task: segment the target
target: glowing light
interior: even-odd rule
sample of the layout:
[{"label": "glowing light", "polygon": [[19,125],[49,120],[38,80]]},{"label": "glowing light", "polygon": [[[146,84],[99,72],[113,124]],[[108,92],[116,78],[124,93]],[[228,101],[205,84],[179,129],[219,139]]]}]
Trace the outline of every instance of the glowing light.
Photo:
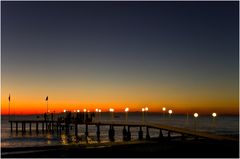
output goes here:
[{"label": "glowing light", "polygon": [[214,112],[213,114],[212,112],[212,116],[215,117],[218,115]]},{"label": "glowing light", "polygon": [[63,111],[65,114],[66,110],[66,109],[64,109]]},{"label": "glowing light", "polygon": [[73,111],[76,112],[76,110]]},{"label": "glowing light", "polygon": [[110,112],[114,112],[114,109],[112,108],[109,109]]},{"label": "glowing light", "polygon": [[95,111],[98,112],[99,112],[99,109],[97,107]]},{"label": "glowing light", "polygon": [[166,108],[164,107],[161,109],[164,111],[166,111]]},{"label": "glowing light", "polygon": [[88,114],[90,111],[91,110],[88,110]]},{"label": "glowing light", "polygon": [[167,112],[171,115],[173,112],[174,111],[170,110]]},{"label": "glowing light", "polygon": [[148,111],[149,110],[148,107],[145,107],[145,111]]},{"label": "glowing light", "polygon": [[88,110],[85,109],[82,111],[86,112]]},{"label": "glowing light", "polygon": [[144,110],[146,109],[142,108],[142,112],[146,111]]},{"label": "glowing light", "polygon": [[80,112],[80,110],[77,110],[77,112]]},{"label": "glowing light", "polygon": [[97,110],[100,112],[101,112],[101,109]]},{"label": "glowing light", "polygon": [[125,107],[125,112],[128,112],[129,110],[128,106],[126,109]]},{"label": "glowing light", "polygon": [[197,118],[198,117],[198,113],[194,113],[194,117]]}]

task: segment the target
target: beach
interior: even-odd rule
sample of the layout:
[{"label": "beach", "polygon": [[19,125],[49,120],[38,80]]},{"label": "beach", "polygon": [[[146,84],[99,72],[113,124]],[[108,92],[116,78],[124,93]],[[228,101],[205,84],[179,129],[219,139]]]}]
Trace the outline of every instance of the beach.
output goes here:
[{"label": "beach", "polygon": [[83,158],[123,158],[127,157],[132,158],[160,158],[164,157],[171,158],[189,158],[187,157],[196,158],[203,158],[207,157],[214,158],[239,158],[239,143],[237,142],[214,141],[203,139],[199,140],[177,141],[160,140],[156,139],[152,139],[149,141],[141,141],[119,142],[114,142],[95,144],[89,144],[50,146],[32,147],[12,148],[2,149],[2,158]]}]

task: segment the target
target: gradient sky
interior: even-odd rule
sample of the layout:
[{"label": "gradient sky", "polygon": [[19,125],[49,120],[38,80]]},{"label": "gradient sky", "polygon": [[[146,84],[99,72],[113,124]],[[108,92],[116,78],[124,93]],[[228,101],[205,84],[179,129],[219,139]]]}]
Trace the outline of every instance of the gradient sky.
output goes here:
[{"label": "gradient sky", "polygon": [[80,109],[86,108],[92,110],[98,107],[106,111],[111,107],[121,112],[127,105],[133,111],[139,111],[144,106],[148,106],[150,111],[160,111],[164,105],[169,109],[173,109],[174,113],[194,112],[207,113],[214,111],[221,114],[238,114],[239,110],[238,95],[239,41],[239,17],[238,2],[2,2],[1,16],[2,20],[1,26],[2,46],[1,54],[2,80],[1,95],[2,113],[8,113],[8,97],[11,93],[11,113],[41,113],[46,111],[46,104],[45,97],[49,96],[49,110],[56,111]]}]

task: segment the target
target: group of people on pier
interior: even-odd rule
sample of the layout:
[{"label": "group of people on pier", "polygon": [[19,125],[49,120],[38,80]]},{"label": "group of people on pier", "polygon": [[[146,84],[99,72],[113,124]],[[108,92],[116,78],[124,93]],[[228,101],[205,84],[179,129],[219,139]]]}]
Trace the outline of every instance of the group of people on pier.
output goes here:
[{"label": "group of people on pier", "polygon": [[[95,114],[93,113],[85,113],[81,112],[73,113],[70,111],[66,111],[64,114],[64,116],[61,116],[57,115],[57,121],[60,122],[70,123],[73,122],[81,123],[88,122],[92,122],[94,117],[95,117]],[[44,121],[49,121],[47,120],[54,121],[54,113],[49,113],[51,114],[44,113]],[[50,120],[49,118],[50,116]]]}]

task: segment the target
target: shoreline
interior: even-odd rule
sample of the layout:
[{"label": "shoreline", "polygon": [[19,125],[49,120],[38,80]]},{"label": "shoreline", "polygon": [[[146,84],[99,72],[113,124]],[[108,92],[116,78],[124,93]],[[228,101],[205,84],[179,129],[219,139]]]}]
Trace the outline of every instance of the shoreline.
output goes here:
[{"label": "shoreline", "polygon": [[154,140],[148,141],[143,140],[143,141],[116,142],[103,143],[95,144],[81,144],[53,146],[30,147],[14,148],[2,148],[1,158],[11,158],[9,157],[17,158],[40,158],[44,157],[51,158],[73,158],[71,157],[97,158],[101,157],[106,158],[123,158],[127,157],[146,158],[153,158],[169,157],[173,158],[184,157],[192,157],[194,158],[199,157],[230,158],[239,158],[239,142],[229,142],[206,140],[196,140],[178,141],[158,140]]}]

